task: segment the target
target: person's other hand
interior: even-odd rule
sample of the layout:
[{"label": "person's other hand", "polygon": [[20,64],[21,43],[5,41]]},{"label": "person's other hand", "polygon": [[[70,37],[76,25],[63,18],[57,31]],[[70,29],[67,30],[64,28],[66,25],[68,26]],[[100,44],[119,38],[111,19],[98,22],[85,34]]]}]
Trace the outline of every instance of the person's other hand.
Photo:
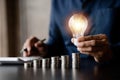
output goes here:
[{"label": "person's other hand", "polygon": [[46,44],[42,43],[44,42],[35,37],[31,37],[27,39],[24,44],[22,49],[23,51],[23,56],[38,56],[45,57],[47,52],[47,48]]},{"label": "person's other hand", "polygon": [[112,53],[110,49],[109,43],[106,35],[104,34],[100,34],[96,35],[84,36],[82,36],[78,38],[77,39],[77,44],[74,43],[75,39],[76,38],[72,38],[72,42],[77,46],[78,51],[80,51],[80,53],[89,55],[93,56],[96,62],[100,62],[109,61],[112,57]]}]

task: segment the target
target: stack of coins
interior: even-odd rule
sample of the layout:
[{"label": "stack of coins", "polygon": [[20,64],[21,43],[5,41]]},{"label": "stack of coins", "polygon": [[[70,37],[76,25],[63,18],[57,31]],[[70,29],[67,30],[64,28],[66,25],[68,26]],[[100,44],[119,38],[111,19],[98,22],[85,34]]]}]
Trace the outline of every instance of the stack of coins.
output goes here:
[{"label": "stack of coins", "polygon": [[49,58],[45,58],[43,59],[42,60],[42,68],[49,68],[50,66],[50,59]]},{"label": "stack of coins", "polygon": [[61,68],[69,68],[70,61],[69,60],[69,56],[68,55],[65,55],[61,56]]},{"label": "stack of coins", "polygon": [[33,67],[36,68],[41,68],[42,64],[42,60],[38,59],[34,59],[36,60],[33,60]]},{"label": "stack of coins", "polygon": [[24,65],[24,69],[26,69],[32,67],[32,62],[25,62]]},{"label": "stack of coins", "polygon": [[80,66],[80,54],[78,53],[72,53],[72,68],[79,68]]},{"label": "stack of coins", "polygon": [[51,68],[59,68],[60,65],[59,60],[60,62],[59,57],[60,56],[54,56],[56,57],[51,57]]}]

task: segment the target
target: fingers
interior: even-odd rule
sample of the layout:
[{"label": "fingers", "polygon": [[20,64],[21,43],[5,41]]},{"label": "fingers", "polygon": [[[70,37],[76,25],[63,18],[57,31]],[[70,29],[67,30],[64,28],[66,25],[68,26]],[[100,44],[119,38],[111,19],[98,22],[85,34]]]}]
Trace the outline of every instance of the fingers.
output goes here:
[{"label": "fingers", "polygon": [[32,47],[29,46],[24,49],[23,50],[23,56],[30,56],[31,54]]},{"label": "fingers", "polygon": [[47,39],[39,40],[35,38],[31,38],[27,40],[29,41],[26,42],[26,46],[24,47],[28,50],[23,52],[25,53],[23,54],[26,54],[23,56],[39,56],[44,57],[46,54],[46,48],[45,50],[46,46],[44,43],[44,41]]},{"label": "fingers", "polygon": [[104,52],[107,47],[108,49],[109,43],[108,45],[108,41],[104,40],[89,40],[91,41],[87,41],[79,42],[77,46],[78,51],[82,52],[81,53],[93,55],[93,53],[98,53],[96,52],[103,51]]},{"label": "fingers", "polygon": [[[90,55],[94,57],[97,59],[104,56],[105,57],[106,57],[105,54],[107,53],[109,56],[109,52],[110,50],[108,45],[104,45],[102,46],[96,46],[82,47],[81,48],[79,47],[77,48],[79,52],[80,51],[82,54]],[[96,57],[97,57],[98,58],[96,58]]]},{"label": "fingers", "polygon": [[[106,53],[107,48],[108,50],[109,44],[109,43],[106,35],[104,34],[100,34],[96,35],[84,36],[82,36],[78,38],[77,39],[77,46],[76,44],[78,51],[81,51],[79,52],[87,55],[90,55],[94,57],[95,56],[99,56],[100,54],[98,53],[104,54],[102,53]],[[75,45],[75,41],[73,37],[71,40]]]},{"label": "fingers", "polygon": [[81,47],[79,48],[85,47],[94,46],[99,47],[104,45],[104,46],[109,44],[107,40],[103,39],[101,40],[92,40],[80,42],[78,42],[77,47]]},{"label": "fingers", "polygon": [[29,55],[33,54],[32,48],[33,49],[35,43],[39,41],[39,39],[33,36],[29,38],[25,41],[25,42],[23,46],[23,50],[27,49],[25,50],[27,51],[23,51],[23,56],[31,56]]},{"label": "fingers", "polygon": [[82,36],[78,38],[78,42],[86,41],[91,40],[96,40],[107,39],[107,36],[104,34],[97,34],[99,35],[94,35],[86,36]]},{"label": "fingers", "polygon": [[77,48],[79,51],[83,53],[84,52],[93,52],[102,51],[104,47],[85,47],[81,48]]},{"label": "fingers", "polygon": [[[93,56],[96,62],[100,62],[110,60],[111,59],[111,55],[112,55],[111,51],[109,47],[109,43],[106,35],[104,34],[100,34],[96,35],[84,36],[82,36],[78,38],[77,38],[76,42],[77,40],[77,45],[76,45],[79,52],[80,50],[80,53]],[[71,41],[75,44],[74,41],[75,43],[74,37]]]},{"label": "fingers", "polygon": [[100,47],[94,48],[96,47],[88,47],[86,48],[78,48],[78,52],[79,51],[83,54],[90,55],[94,57],[100,55],[97,53],[101,52],[102,54],[102,48]]},{"label": "fingers", "polygon": [[27,42],[30,47],[33,46],[34,46],[35,43],[39,41],[39,39],[35,37],[30,37],[30,38],[26,40],[29,42]]},{"label": "fingers", "polygon": [[77,46],[78,47],[82,48],[83,47],[95,46],[95,44],[97,44],[95,40],[91,40],[89,41],[79,42]]},{"label": "fingers", "polygon": [[41,41],[39,41],[35,43],[35,47],[39,50],[37,51],[44,51],[44,43]]},{"label": "fingers", "polygon": [[[71,41],[73,43],[75,43],[73,44],[79,47],[92,46],[97,46],[108,45],[109,44],[108,41],[107,36],[104,34],[100,34],[96,35],[84,36],[82,36],[78,38],[72,38]],[[77,44],[76,45],[76,43],[77,43]]]},{"label": "fingers", "polygon": [[35,37],[31,37],[29,38],[25,41],[25,42],[23,46],[23,49],[27,48],[28,49],[33,46],[34,46],[34,42],[35,44],[38,40],[39,42],[39,39]]},{"label": "fingers", "polygon": [[81,52],[82,54],[91,55],[91,56],[95,57],[98,56],[96,57],[101,57],[103,53],[104,52],[100,51],[98,52]]}]

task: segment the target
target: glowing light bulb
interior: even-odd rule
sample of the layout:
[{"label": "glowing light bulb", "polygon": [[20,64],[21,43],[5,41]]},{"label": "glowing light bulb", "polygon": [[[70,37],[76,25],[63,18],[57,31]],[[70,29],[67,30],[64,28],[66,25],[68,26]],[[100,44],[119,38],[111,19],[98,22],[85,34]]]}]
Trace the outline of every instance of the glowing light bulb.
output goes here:
[{"label": "glowing light bulb", "polygon": [[88,21],[87,17],[80,13],[76,14],[73,14],[70,18],[68,23],[68,27],[69,26],[71,31],[72,31],[73,36],[75,39],[74,40],[74,44],[77,45],[77,38],[81,36],[84,36],[84,34],[86,30],[88,25]]},{"label": "glowing light bulb", "polygon": [[70,18],[68,23],[68,27],[69,25],[71,32],[72,30],[73,36],[73,37],[78,38],[76,37],[83,36],[84,36],[84,34],[86,30],[88,25],[88,21],[86,17],[82,14],[78,13],[79,14],[73,14]]}]

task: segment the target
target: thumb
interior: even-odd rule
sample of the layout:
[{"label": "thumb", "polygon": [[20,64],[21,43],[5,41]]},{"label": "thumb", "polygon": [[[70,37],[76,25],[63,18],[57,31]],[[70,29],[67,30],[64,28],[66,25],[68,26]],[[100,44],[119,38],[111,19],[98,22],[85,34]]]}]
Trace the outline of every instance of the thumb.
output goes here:
[{"label": "thumb", "polygon": [[74,38],[72,38],[71,41],[76,47],[78,44],[78,39]]},{"label": "thumb", "polygon": [[73,39],[72,37],[71,42],[74,43],[74,38]]}]

